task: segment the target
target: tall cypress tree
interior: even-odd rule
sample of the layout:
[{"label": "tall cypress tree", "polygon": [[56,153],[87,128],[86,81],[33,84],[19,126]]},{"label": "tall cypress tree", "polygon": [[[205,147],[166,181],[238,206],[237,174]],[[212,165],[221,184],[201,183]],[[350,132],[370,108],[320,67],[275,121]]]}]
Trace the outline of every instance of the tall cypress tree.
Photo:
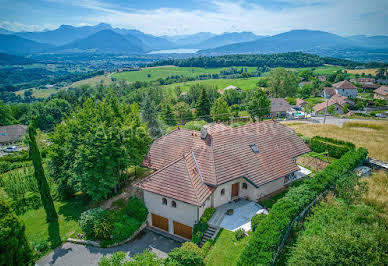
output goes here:
[{"label": "tall cypress tree", "polygon": [[196,106],[196,116],[199,118],[203,118],[206,120],[210,120],[209,116],[210,114],[211,105],[210,100],[207,93],[206,89],[203,87],[201,91],[201,93]]},{"label": "tall cypress tree", "polygon": [[37,181],[38,187],[41,197],[42,203],[46,213],[46,218],[47,222],[52,222],[57,221],[58,217],[54,206],[49,187],[47,182],[42,164],[42,160],[40,152],[35,138],[36,134],[36,119],[31,122],[31,123],[28,129],[28,134],[29,154],[34,166],[34,175]]}]

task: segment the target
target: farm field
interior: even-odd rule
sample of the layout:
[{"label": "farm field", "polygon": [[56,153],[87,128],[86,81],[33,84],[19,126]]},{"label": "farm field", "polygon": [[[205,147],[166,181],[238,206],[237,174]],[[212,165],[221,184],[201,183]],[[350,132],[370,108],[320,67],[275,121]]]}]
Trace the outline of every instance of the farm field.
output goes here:
[{"label": "farm field", "polygon": [[369,69],[357,69],[351,70],[353,69],[347,69],[347,72],[351,74],[357,74],[362,75],[360,74],[365,73],[365,75],[370,75],[368,74],[375,75],[376,75],[378,70],[377,68],[373,68]]},{"label": "farm field", "polygon": [[284,124],[292,128],[297,132],[309,137],[312,137],[318,135],[320,136],[334,138],[352,142],[358,147],[363,147],[367,148],[369,152],[369,156],[384,161],[388,161],[388,149],[385,148],[388,141],[388,121],[362,121],[360,122],[350,122],[344,123],[342,128],[334,125],[322,124],[298,123],[293,122],[289,123],[285,122]]},{"label": "farm field", "polygon": [[[59,91],[59,89],[52,88],[44,89],[39,89],[33,88],[32,91],[32,96],[36,98],[46,98],[55,93]],[[24,97],[24,91],[26,90],[20,90],[15,92],[16,95],[21,95],[19,96]]]},{"label": "farm field", "polygon": [[[123,79],[130,82],[141,81],[153,81],[162,78],[166,78],[170,76],[174,76],[195,77],[202,74],[219,74],[221,70],[229,69],[229,67],[215,68],[186,67],[180,67],[171,66],[167,67],[159,67],[145,68],[139,71],[132,71],[116,73],[112,74],[112,77],[119,79]],[[256,71],[256,67],[243,67],[247,68],[248,72]],[[241,68],[240,66],[235,68]]]},{"label": "farm field", "polygon": [[103,74],[105,75],[101,75],[86,79],[78,81],[75,82],[70,85],[65,87],[65,88],[72,87],[78,87],[86,84],[92,86],[92,87],[97,85],[103,83],[106,85],[110,84],[112,82],[111,78],[111,74]]}]

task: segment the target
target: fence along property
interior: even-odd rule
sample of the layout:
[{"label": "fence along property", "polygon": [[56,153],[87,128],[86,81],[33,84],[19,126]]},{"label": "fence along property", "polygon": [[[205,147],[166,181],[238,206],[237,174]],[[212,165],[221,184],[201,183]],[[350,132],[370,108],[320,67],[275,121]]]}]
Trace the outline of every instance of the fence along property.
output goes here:
[{"label": "fence along property", "polygon": [[361,148],[357,150],[349,150],[339,159],[311,178],[304,181],[300,186],[292,188],[289,191],[284,197],[274,204],[269,213],[258,225],[240,256],[237,262],[238,265],[270,265],[274,263],[278,254],[288,235],[290,228],[294,222],[306,215],[309,209],[315,204],[317,197],[333,186],[338,178],[352,170],[363,162],[368,154],[366,149]]}]

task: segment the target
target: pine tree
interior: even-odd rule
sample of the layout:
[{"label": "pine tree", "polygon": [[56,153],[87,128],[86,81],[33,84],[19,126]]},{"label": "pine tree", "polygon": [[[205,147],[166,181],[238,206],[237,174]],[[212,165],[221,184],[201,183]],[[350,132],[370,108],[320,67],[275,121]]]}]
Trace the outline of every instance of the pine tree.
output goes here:
[{"label": "pine tree", "polygon": [[209,120],[209,118],[211,106],[210,100],[207,93],[206,89],[203,87],[201,91],[201,93],[196,106],[196,115],[198,118],[202,118],[206,120]]},{"label": "pine tree", "polygon": [[34,168],[34,175],[37,181],[38,186],[41,197],[42,203],[46,213],[46,218],[47,222],[52,222],[57,221],[58,218],[53,202],[50,192],[50,189],[47,182],[42,164],[42,160],[40,152],[35,138],[36,134],[36,125],[37,121],[33,120],[30,125],[28,129],[28,133],[29,155],[32,160]]},{"label": "pine tree", "polygon": [[176,117],[170,105],[170,104],[166,103],[164,107],[161,115],[163,119],[166,123],[167,125],[171,126],[175,126],[177,124]]},{"label": "pine tree", "polygon": [[162,135],[162,131],[159,119],[158,118],[158,112],[150,94],[146,94],[143,101],[142,108],[142,115],[143,121],[147,123],[148,129],[150,136],[154,138],[158,137]]}]

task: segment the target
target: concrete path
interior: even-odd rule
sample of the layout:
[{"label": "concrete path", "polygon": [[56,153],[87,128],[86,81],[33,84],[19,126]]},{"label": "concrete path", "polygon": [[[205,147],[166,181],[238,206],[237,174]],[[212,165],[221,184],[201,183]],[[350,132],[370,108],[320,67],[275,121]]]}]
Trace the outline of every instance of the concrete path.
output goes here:
[{"label": "concrete path", "polygon": [[98,261],[104,256],[109,256],[118,251],[122,251],[131,257],[138,253],[142,253],[145,249],[149,249],[160,257],[167,257],[168,254],[173,248],[181,246],[181,243],[175,241],[153,232],[146,230],[142,233],[134,240],[119,247],[111,248],[100,248],[81,245],[70,243],[66,243],[38,261],[37,264],[40,266],[46,265],[67,266],[71,266],[98,265]]}]

